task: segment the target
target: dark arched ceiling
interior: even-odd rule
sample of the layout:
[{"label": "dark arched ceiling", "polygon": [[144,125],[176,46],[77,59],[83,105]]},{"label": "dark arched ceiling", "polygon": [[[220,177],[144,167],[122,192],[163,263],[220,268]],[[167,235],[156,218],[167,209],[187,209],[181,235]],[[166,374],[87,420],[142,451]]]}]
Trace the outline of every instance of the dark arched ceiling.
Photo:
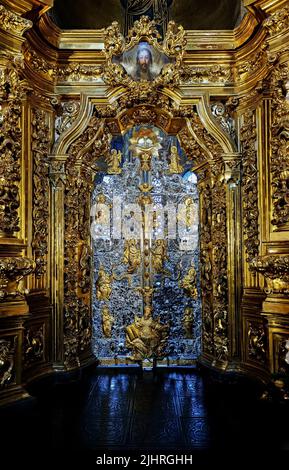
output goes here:
[{"label": "dark arched ceiling", "polygon": [[108,26],[114,21],[118,21],[122,26],[124,23],[124,10],[122,7],[120,0],[55,0],[53,9],[51,10],[51,14],[56,24],[63,29],[100,29]]},{"label": "dark arched ceiling", "polygon": [[[127,0],[55,0],[54,7],[51,13],[54,20],[59,27],[63,29],[98,29],[106,27],[114,21],[118,21],[122,26],[125,21],[125,10],[123,7]],[[171,4],[170,11],[171,19],[175,20],[178,24],[182,24],[187,29],[233,29],[237,23],[240,16],[240,10],[241,0],[168,0],[168,4]]]},{"label": "dark arched ceiling", "polygon": [[241,0],[174,0],[171,9],[171,18],[181,25],[186,29],[194,29],[198,30],[205,29],[234,29],[240,15],[241,4]]}]

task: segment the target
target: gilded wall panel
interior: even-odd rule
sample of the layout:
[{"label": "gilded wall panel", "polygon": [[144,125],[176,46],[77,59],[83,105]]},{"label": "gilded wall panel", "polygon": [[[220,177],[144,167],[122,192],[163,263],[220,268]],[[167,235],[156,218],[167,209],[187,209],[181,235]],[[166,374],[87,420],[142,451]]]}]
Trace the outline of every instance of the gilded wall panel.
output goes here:
[{"label": "gilded wall panel", "polygon": [[204,181],[199,184],[200,196],[200,211],[201,223],[200,246],[201,285],[203,309],[203,317],[202,334],[203,348],[204,352],[213,356],[214,352],[214,324],[213,305],[214,301],[213,294],[213,283],[212,260],[212,245],[211,241],[212,221],[212,190],[210,181]]},{"label": "gilded wall panel", "polygon": [[2,94],[4,101],[1,112],[0,129],[0,148],[1,152],[0,181],[1,190],[0,197],[0,229],[3,236],[11,236],[20,231],[20,223],[18,210],[20,206],[19,186],[21,178],[21,168],[22,134],[21,126],[22,112],[22,106],[21,99],[15,95],[10,81],[4,78],[2,82]]},{"label": "gilded wall panel", "polygon": [[110,134],[106,132],[100,134],[98,129],[102,129],[100,120],[93,115],[85,132],[72,145],[69,151],[71,156],[67,163],[65,199],[64,203],[65,229],[65,237],[64,254],[65,258],[64,269],[64,335],[65,361],[67,367],[73,367],[79,363],[79,356],[83,355],[90,346],[91,334],[91,259],[90,236],[90,195],[92,190],[93,176],[98,157],[108,152],[110,140]]}]

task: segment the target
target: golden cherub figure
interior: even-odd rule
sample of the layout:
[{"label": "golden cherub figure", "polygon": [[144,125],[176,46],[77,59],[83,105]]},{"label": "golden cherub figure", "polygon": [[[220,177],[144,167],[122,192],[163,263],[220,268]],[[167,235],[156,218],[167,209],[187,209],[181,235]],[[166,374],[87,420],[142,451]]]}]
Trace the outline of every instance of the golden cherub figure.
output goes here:
[{"label": "golden cherub figure", "polygon": [[142,294],[144,300],[144,304],[147,306],[151,305],[153,297],[154,289],[155,288],[148,286],[144,286],[146,287],[138,287],[136,290]]},{"label": "golden cherub figure", "polygon": [[183,172],[183,168],[181,164],[180,159],[178,152],[178,150],[176,146],[172,146],[171,148],[170,161],[169,170],[169,174],[180,174]]},{"label": "golden cherub figure", "polygon": [[120,166],[122,159],[122,155],[121,151],[117,151],[116,149],[112,149],[109,156],[107,160],[108,165],[108,169],[107,172],[112,175],[115,174],[119,174],[123,171],[122,170]]}]

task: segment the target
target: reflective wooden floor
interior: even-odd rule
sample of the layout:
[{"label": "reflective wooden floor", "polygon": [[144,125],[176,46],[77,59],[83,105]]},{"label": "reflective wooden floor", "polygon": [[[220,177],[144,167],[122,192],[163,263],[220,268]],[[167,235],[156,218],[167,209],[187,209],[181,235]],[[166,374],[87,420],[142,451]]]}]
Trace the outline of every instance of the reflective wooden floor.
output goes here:
[{"label": "reflective wooden floor", "polygon": [[11,448],[23,449],[27,457],[27,449],[42,451],[44,456],[52,452],[61,451],[68,455],[72,452],[79,451],[93,452],[97,455],[102,453],[165,452],[203,453],[215,450],[221,453],[234,450],[239,454],[250,449],[257,453],[269,448],[273,451],[289,450],[288,407],[260,402],[257,391],[246,381],[230,384],[217,383],[189,369],[180,371],[159,371],[155,376],[150,372],[144,372],[143,377],[136,371],[97,369],[96,373],[80,382],[68,385],[46,386],[39,391],[37,398],[30,399],[20,404],[0,409],[1,435],[1,447],[7,451]]}]

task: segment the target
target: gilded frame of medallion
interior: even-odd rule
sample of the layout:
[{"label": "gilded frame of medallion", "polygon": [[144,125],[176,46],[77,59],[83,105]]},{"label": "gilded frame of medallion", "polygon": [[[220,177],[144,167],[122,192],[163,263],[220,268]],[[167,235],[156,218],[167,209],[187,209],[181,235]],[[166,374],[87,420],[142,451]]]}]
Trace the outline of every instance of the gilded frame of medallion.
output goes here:
[{"label": "gilded frame of medallion", "polygon": [[[115,22],[106,30],[104,44],[105,45],[104,54],[106,59],[102,75],[103,81],[111,86],[124,86],[140,96],[147,92],[160,87],[169,86],[174,86],[179,80],[182,67],[182,60],[186,45],[185,32],[182,26],[177,26],[174,21],[169,22],[166,34],[163,42],[159,42],[161,37],[157,29],[154,21],[151,21],[147,16],[142,16],[139,21],[136,21],[133,27],[129,32],[125,39],[121,33],[117,22]],[[145,42],[160,53],[173,61],[165,65],[158,76],[150,82],[146,81],[137,82],[124,70],[122,66],[114,62],[114,58],[120,56],[136,47],[140,42]]]}]

